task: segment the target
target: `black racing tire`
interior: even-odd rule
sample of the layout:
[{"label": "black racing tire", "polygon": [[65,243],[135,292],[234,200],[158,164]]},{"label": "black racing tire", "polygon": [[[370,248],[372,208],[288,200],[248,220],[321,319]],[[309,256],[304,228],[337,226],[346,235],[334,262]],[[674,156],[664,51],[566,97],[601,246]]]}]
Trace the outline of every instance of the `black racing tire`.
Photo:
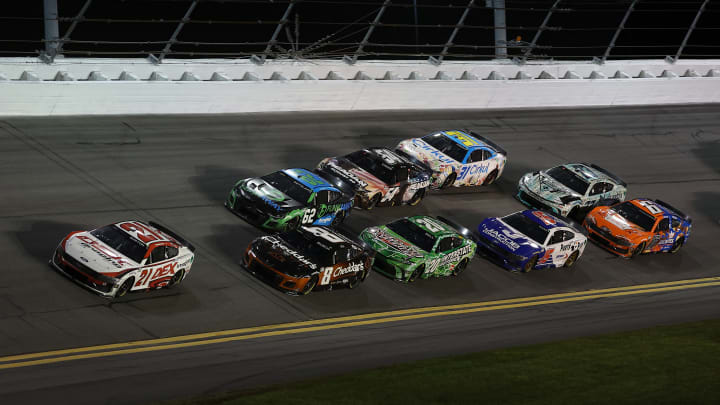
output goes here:
[{"label": "black racing tire", "polygon": [[538,255],[534,255],[531,259],[527,261],[521,270],[521,272],[526,273],[532,271],[537,263],[538,259]]},{"label": "black racing tire", "polygon": [[360,281],[364,282],[367,278],[369,274],[371,269],[369,268],[366,269],[365,268],[359,276]]},{"label": "black racing tire", "polygon": [[681,237],[677,239],[670,250],[669,253],[674,254],[678,252],[683,245],[684,243],[684,237]]},{"label": "black racing tire", "polygon": [[566,261],[563,266],[563,267],[568,268],[572,268],[576,262],[579,256],[579,251],[576,250],[576,251],[571,254]]},{"label": "black racing tire", "polygon": [[421,276],[424,272],[425,268],[425,264],[420,264],[413,272],[408,278],[407,281],[408,283],[413,282],[417,279],[421,277]]},{"label": "black racing tire", "polygon": [[496,180],[498,172],[497,170],[493,170],[485,179],[483,182],[483,185],[488,186],[486,185],[490,185]]},{"label": "black racing tire", "polygon": [[381,195],[379,193],[374,195],[373,195],[366,209],[369,210],[371,210],[377,206],[381,199]]},{"label": "black racing tire", "polygon": [[425,189],[423,188],[424,189],[417,190],[413,196],[408,202],[408,205],[414,206],[418,204],[424,197],[425,193]]},{"label": "black racing tire", "polygon": [[304,287],[300,292],[301,295],[306,295],[308,294],[314,289],[318,282],[319,278],[317,274],[311,276],[310,280],[308,281]]},{"label": "black racing tire", "polygon": [[642,253],[645,248],[646,244],[646,242],[642,242],[633,250],[630,256],[630,258],[633,258],[638,256]]},{"label": "black racing tire", "polygon": [[121,285],[116,292],[114,298],[118,298],[122,297],[128,293],[132,287],[135,281],[134,277],[131,277],[121,284]]},{"label": "black racing tire", "polygon": [[331,224],[331,226],[335,227],[338,226],[344,221],[345,217],[345,211],[338,211],[336,215]]},{"label": "black racing tire", "polygon": [[171,288],[176,285],[180,283],[184,278],[185,273],[185,269],[181,269],[173,275],[173,276],[168,284],[168,288]]},{"label": "black racing tire", "polygon": [[347,286],[349,289],[353,289],[357,287],[360,283],[360,276],[356,275],[351,277],[350,276]]},{"label": "black racing tire", "polygon": [[457,177],[456,173],[453,172],[448,176],[440,187],[440,189],[445,189],[451,187],[455,181],[456,177]]},{"label": "black racing tire", "polygon": [[452,271],[451,275],[456,276],[457,276],[461,274],[466,268],[468,264],[468,259],[464,258],[455,267]]},{"label": "black racing tire", "polygon": [[297,216],[286,223],[285,227],[285,231],[289,231],[297,229],[300,225],[301,219],[299,216]]}]

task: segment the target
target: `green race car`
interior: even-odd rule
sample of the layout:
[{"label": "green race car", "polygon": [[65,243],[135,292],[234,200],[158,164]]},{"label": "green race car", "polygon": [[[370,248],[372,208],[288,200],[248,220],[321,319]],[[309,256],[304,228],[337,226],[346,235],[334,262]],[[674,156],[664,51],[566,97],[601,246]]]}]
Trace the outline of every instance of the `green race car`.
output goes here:
[{"label": "green race car", "polygon": [[441,220],[426,216],[413,216],[400,219],[386,225],[367,228],[361,232],[360,238],[377,252],[374,267],[378,271],[400,281],[411,282],[419,278],[437,277],[451,275],[457,275],[464,270],[476,251],[476,243],[460,233],[470,234],[466,229],[458,229]]}]

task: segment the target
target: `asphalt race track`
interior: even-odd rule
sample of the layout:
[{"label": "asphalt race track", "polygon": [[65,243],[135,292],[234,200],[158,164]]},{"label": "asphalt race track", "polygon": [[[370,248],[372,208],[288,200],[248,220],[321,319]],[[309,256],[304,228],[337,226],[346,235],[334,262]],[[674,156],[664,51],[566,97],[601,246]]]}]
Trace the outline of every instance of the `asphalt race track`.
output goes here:
[{"label": "asphalt race track", "polygon": [[[720,105],[537,111],[336,113],[174,117],[0,118],[0,357],[11,355],[410,308],[496,300],[719,276],[720,252]],[[374,272],[360,288],[316,292],[304,297],[289,297],[251,277],[238,264],[245,246],[262,232],[228,212],[221,203],[236,180],[288,167],[312,167],[324,157],[344,154],[366,146],[394,146],[402,139],[451,128],[470,128],[495,140],[510,153],[505,173],[494,185],[470,191],[433,192],[417,207],[378,208],[370,212],[354,210],[344,225],[352,232],[410,214],[444,215],[473,229],[484,217],[508,214],[524,207],[512,198],[519,177],[524,173],[571,161],[590,161],[617,173],[628,183],[629,197],[662,198],[693,217],[692,235],[679,254],[646,255],[632,260],[619,259],[591,244],[572,270],[537,271],[527,274],[510,273],[477,256],[461,276],[399,284]],[[434,356],[720,316],[720,287],[707,287],[404,321],[169,350],[72,361],[19,368],[0,369],[0,403],[41,403],[59,395],[78,403],[132,403],[256,386]],[[198,248],[195,263],[186,281],[176,289],[130,294],[114,303],[88,292],[51,269],[46,263],[60,239],[70,231],[88,229],[125,219],[156,220],[183,235]]]}]

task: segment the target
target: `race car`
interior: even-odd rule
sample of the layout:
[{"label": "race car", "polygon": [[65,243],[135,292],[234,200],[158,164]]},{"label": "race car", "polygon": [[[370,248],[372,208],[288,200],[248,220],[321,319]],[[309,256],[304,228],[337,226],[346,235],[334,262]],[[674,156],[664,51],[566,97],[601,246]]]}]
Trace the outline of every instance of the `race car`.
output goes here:
[{"label": "race car", "polygon": [[665,252],[676,253],[687,241],[690,235],[691,225],[691,218],[662,200],[653,200],[640,198],[623,202],[610,206],[596,207],[587,215],[583,224],[588,231],[591,239],[605,249],[618,255],[628,258],[634,257],[642,253],[650,253]]},{"label": "race car", "polygon": [[88,289],[108,298],[119,298],[131,291],[142,291],[174,286],[186,278],[194,260],[194,247],[175,233],[154,222],[124,221],[88,231],[80,231],[72,232],[61,241],[49,263],[60,272]]},{"label": "race car", "polygon": [[373,147],[358,151],[339,157],[327,158],[320,162],[316,169],[324,178],[346,183],[355,193],[355,206],[369,210],[376,206],[389,206],[405,204],[414,205],[418,204],[425,195],[430,183],[430,172],[424,167],[418,165],[386,148]]},{"label": "race car", "polygon": [[473,132],[456,130],[452,131],[442,131],[430,134],[423,137],[404,140],[396,147],[396,151],[419,161],[432,170],[431,187],[440,189],[450,187],[488,185],[501,176],[507,159],[507,152],[491,141]]},{"label": "race car", "polygon": [[296,168],[282,170],[257,178],[249,178],[238,181],[231,190],[224,204],[229,210],[252,224],[271,231],[283,231],[295,229],[302,225],[337,225],[342,222],[353,206],[354,195],[350,195],[332,185],[328,181],[305,169]]},{"label": "race car", "polygon": [[582,254],[587,243],[587,238],[582,229],[551,214],[540,210],[524,210],[499,218],[492,217],[486,219],[479,224],[476,236],[479,250],[492,260],[509,270],[527,272],[536,269],[567,267],[572,267]]},{"label": "race car", "polygon": [[475,254],[476,246],[475,242],[461,233],[468,234],[467,230],[457,229],[439,219],[421,215],[399,219],[386,225],[377,227],[369,227],[362,231],[360,238],[373,249],[377,252],[374,264],[376,270],[398,281],[412,282],[419,278],[437,277],[460,274],[466,267]]},{"label": "race car", "polygon": [[626,183],[610,172],[594,164],[580,163],[571,163],[558,166],[542,171],[538,171],[526,174],[519,181],[516,197],[522,203],[532,208],[547,210],[564,217],[570,217],[581,220],[593,207],[600,205],[607,205],[624,200],[626,195]]},{"label": "race car", "polygon": [[243,265],[251,272],[277,288],[290,294],[308,294],[317,286],[331,289],[335,286],[355,287],[368,276],[374,257],[374,253],[360,244],[327,227],[309,226],[302,226],[295,230],[270,236],[263,236],[256,239],[249,245],[244,256]]}]

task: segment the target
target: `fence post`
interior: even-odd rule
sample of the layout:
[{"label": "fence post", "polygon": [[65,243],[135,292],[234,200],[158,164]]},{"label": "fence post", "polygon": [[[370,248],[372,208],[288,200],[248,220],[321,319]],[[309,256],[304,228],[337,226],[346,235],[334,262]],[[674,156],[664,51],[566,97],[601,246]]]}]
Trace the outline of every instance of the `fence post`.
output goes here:
[{"label": "fence post", "polygon": [[624,16],[614,34],[609,45],[606,50],[600,62],[601,64],[605,62],[608,57],[618,38],[621,32],[624,28],[626,23],[638,0],[633,0],[629,6]]},{"label": "fence post", "polygon": [[158,61],[162,62],[167,53],[169,53],[172,45],[176,42],[178,36],[184,26],[189,20],[192,13],[197,5],[198,1],[194,0],[190,5],[181,21],[176,28],[171,37],[158,57]]},{"label": "fence post", "polygon": [[548,11],[545,18],[542,23],[535,35],[528,49],[524,54],[522,58],[522,63],[525,63],[527,59],[530,55],[534,49],[540,36],[545,29],[554,11],[559,4],[561,0],[556,0],[553,5]]},{"label": "fence post", "polygon": [[44,26],[44,34],[45,46],[44,55],[47,62],[51,63],[58,53],[59,41],[59,30],[58,13],[57,0],[43,0]]},{"label": "fence post", "polygon": [[474,3],[474,0],[470,0],[465,9],[458,22],[455,26],[449,38],[440,54],[438,58],[430,57],[429,61],[434,64],[437,65],[441,64],[444,57],[448,52],[449,48],[453,45],[453,41],[463,24],[470,10]]},{"label": "fence post", "polygon": [[710,0],[705,0],[700,7],[690,27],[683,40],[681,45],[678,50],[674,58],[673,62],[678,60],[682,53],[683,49],[684,49],[704,10],[709,1]]},{"label": "fence post", "polygon": [[373,32],[375,28],[379,23],[382,16],[386,10],[387,6],[391,4],[391,0],[385,0],[382,5],[375,18],[371,24],[362,41],[355,52],[352,57],[344,56],[343,59],[347,63],[351,65],[355,63],[359,57],[359,53],[363,50],[364,46],[368,44],[369,39]]}]

